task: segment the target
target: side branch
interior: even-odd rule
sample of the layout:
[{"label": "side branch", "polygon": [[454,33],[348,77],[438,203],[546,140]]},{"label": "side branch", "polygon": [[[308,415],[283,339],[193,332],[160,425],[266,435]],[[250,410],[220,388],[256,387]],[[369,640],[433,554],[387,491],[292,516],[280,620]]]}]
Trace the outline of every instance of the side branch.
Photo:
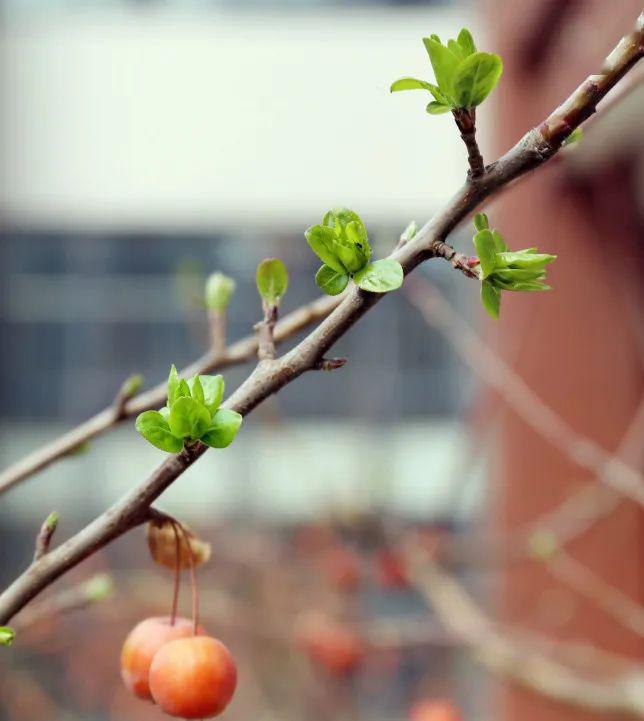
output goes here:
[{"label": "side branch", "polygon": [[[114,403],[80,425],[33,452],[0,473],[0,495],[19,482],[40,471],[69,454],[79,447],[122,421],[136,416],[143,411],[158,408],[164,404],[166,396],[166,383],[164,382],[130,399],[124,399],[116,413]],[[218,346],[181,371],[183,378],[199,374],[206,374],[215,370],[220,370],[252,360],[257,351],[258,343],[256,335],[251,335],[236,342],[223,351]],[[274,338],[276,343],[282,342],[313,323],[325,317],[340,303],[342,296],[325,296],[288,314],[275,325]]]},{"label": "side branch", "polygon": [[[151,503],[180,475],[206,451],[204,444],[198,443],[168,458],[148,477],[79,533],[35,563],[0,596],[0,624],[4,623],[55,579],[116,537],[145,520]],[[549,136],[537,128],[527,133],[519,143],[485,171],[479,179],[470,178],[449,202],[415,236],[392,253],[407,275],[423,261],[436,256],[447,235],[484,200],[515,179],[545,162],[556,153],[560,146],[557,135]],[[260,364],[252,374],[222,406],[246,415],[265,399],[308,370],[313,369],[335,342],[349,330],[383,296],[351,286],[328,317],[291,351],[270,364]],[[590,113],[584,110],[584,101],[594,110],[595,105],[641,57],[644,51],[644,14],[638,21],[635,32],[619,43],[602,72],[598,90],[579,96],[578,90],[546,122],[566,112],[572,103],[576,112],[566,114],[575,129]],[[163,401],[154,395],[155,405]],[[334,300],[326,302],[333,307]]]},{"label": "side branch", "polygon": [[471,651],[473,658],[490,672],[512,680],[524,687],[558,701],[593,712],[626,714],[638,718],[644,718],[644,700],[640,694],[629,692],[642,682],[642,672],[633,670],[609,679],[586,676],[555,660],[531,645],[522,642],[494,625],[477,606],[457,580],[436,564],[425,558],[415,558],[412,562],[412,581],[442,621]]},{"label": "side branch", "polygon": [[454,118],[462,139],[468,151],[468,160],[470,167],[470,174],[472,178],[477,178],[483,175],[485,168],[483,158],[480,152],[476,138],[476,121],[475,108],[466,109],[464,108],[457,108],[452,111]]}]

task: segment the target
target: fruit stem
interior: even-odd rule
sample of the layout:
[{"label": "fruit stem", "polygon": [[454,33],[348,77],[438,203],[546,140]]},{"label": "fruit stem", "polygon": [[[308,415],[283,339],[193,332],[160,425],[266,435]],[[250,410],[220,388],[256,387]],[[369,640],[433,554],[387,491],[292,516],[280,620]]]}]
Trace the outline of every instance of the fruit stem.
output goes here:
[{"label": "fruit stem", "polygon": [[185,529],[179,524],[185,542],[187,547],[190,567],[192,594],[192,605],[193,627],[193,635],[197,635],[197,631],[199,623],[199,597],[196,579],[196,572],[193,552],[188,535]]},{"label": "fruit stem", "polygon": [[176,621],[180,583],[181,561],[181,546],[179,532],[177,527],[177,523],[173,520],[172,525],[175,537],[176,554],[174,584],[173,597],[171,611],[170,625],[174,627]]}]

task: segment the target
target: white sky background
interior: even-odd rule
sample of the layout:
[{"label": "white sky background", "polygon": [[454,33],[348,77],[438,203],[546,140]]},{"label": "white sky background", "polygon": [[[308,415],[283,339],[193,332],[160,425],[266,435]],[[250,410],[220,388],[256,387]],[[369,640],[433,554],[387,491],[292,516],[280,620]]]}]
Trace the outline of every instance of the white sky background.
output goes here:
[{"label": "white sky background", "polygon": [[297,227],[312,222],[330,205],[345,204],[355,208],[370,221],[424,218],[457,188],[466,172],[465,153],[450,116],[430,117],[423,110],[430,97],[422,92],[389,94],[389,82],[402,75],[433,76],[420,38],[432,32],[452,37],[467,20],[462,5],[455,10],[440,8],[338,9],[273,12],[191,12],[129,10],[29,13],[9,18],[3,33],[0,132],[0,209],[11,224],[95,229],[204,229],[243,222]]}]

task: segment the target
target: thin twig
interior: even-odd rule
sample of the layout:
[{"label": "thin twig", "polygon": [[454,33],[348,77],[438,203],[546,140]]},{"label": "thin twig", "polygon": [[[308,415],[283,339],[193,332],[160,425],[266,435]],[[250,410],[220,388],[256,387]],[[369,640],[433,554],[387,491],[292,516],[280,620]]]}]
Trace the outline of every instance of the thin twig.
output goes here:
[{"label": "thin twig", "polygon": [[644,608],[631,598],[627,596],[620,590],[609,584],[563,549],[559,548],[548,561],[547,566],[550,573],[557,579],[576,592],[582,595],[596,604],[625,628],[644,638]]},{"label": "thin twig", "polygon": [[462,139],[468,151],[468,160],[470,167],[470,174],[472,178],[479,178],[485,173],[485,167],[483,158],[480,152],[476,138],[476,113],[475,108],[466,109],[464,108],[456,108],[452,112],[454,118]]},{"label": "thin twig", "polygon": [[113,582],[111,576],[103,573],[99,573],[76,586],[63,590],[52,596],[31,605],[19,614],[12,626],[16,632],[20,632],[41,621],[46,620],[84,608],[109,598],[113,591]]},{"label": "thin twig", "polygon": [[463,360],[490,386],[538,433],[578,465],[590,471],[612,488],[644,506],[644,479],[641,473],[620,458],[605,450],[600,444],[578,432],[541,399],[519,375],[499,356],[492,351],[454,310],[436,288],[423,281],[414,278],[405,284],[404,292],[429,322],[441,332],[458,351]]},{"label": "thin twig", "polygon": [[560,702],[595,712],[628,714],[637,718],[644,718],[644,696],[635,692],[644,679],[644,673],[632,671],[608,679],[586,676],[551,658],[532,644],[523,644],[493,624],[453,576],[427,558],[409,554],[412,581],[445,625],[469,647],[474,659],[491,672],[514,681],[526,688]]},{"label": "thin twig", "polygon": [[[521,175],[543,164],[557,152],[563,139],[557,129],[563,121],[575,128],[594,110],[597,103],[644,54],[644,13],[638,19],[634,31],[620,42],[604,65],[601,74],[585,82],[540,126],[529,131],[518,143],[496,162],[489,166],[481,178],[468,180],[450,201],[407,243],[392,253],[407,275],[425,260],[434,256],[434,248],[484,200]],[[73,537],[29,568],[0,596],[0,624],[5,623],[50,583],[97,550],[146,519],[152,502],[207,450],[205,445],[196,443],[169,457],[149,476]],[[326,319],[292,350],[270,364],[259,364],[252,374],[222,406],[246,415],[264,400],[315,366],[332,346],[380,300],[381,294],[365,292],[354,285],[344,294],[339,304]]]},{"label": "thin twig", "polygon": [[[166,397],[166,386],[165,382],[126,401],[116,415],[113,404],[80,425],[31,453],[0,473],[0,493],[4,492],[19,482],[44,469],[54,462],[70,454],[76,449],[124,420],[134,417],[144,411],[162,406]],[[247,362],[255,356],[257,351],[257,336],[252,334],[231,345],[223,355],[216,355],[212,350],[181,371],[181,377],[189,377],[196,374],[204,374]],[[325,296],[301,307],[285,316],[275,327],[274,337],[275,343],[281,343],[312,323],[325,317],[341,302],[343,296]]]},{"label": "thin twig", "polygon": [[226,310],[220,309],[209,309],[208,316],[210,333],[211,351],[213,357],[224,359],[226,354],[227,332],[227,315]]}]

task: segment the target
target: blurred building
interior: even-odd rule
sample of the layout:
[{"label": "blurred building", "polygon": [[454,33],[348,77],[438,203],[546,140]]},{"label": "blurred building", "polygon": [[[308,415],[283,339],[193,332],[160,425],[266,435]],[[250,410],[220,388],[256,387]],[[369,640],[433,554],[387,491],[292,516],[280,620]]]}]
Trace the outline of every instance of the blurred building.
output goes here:
[{"label": "blurred building", "polygon": [[[448,120],[425,115],[423,97],[388,94],[390,81],[401,74],[427,75],[430,69],[420,38],[427,28],[446,34],[467,21],[467,9],[446,4],[356,3],[340,8],[335,3],[32,3],[9,1],[2,36],[2,132],[0,136],[1,282],[0,341],[4,347],[0,396],[7,462],[44,438],[105,406],[128,373],[142,372],[150,384],[163,378],[170,363],[185,364],[204,351],[208,332],[198,300],[204,275],[217,268],[237,278],[238,289],[230,314],[230,339],[248,335],[260,312],[253,281],[255,265],[266,255],[280,255],[288,264],[292,280],[284,312],[318,295],[312,278],[317,265],[301,234],[329,207],[343,203],[356,209],[366,221],[377,254],[386,254],[410,218],[424,220],[461,179],[464,152]],[[397,509],[451,516],[450,450],[461,436],[456,419],[467,403],[467,390],[454,355],[402,297],[391,297],[381,305],[377,318],[366,318],[336,349],[352,360],[341,373],[312,376],[288,389],[248,422],[248,437],[262,439],[261,420],[294,420],[311,439],[324,432],[334,441],[356,489],[335,491],[361,503],[395,493]],[[317,506],[305,493],[297,502],[297,471],[279,479],[268,503],[251,501],[266,487],[265,475],[288,464],[285,456],[262,471],[244,467],[240,455],[230,462],[247,493],[223,491],[241,513],[243,504],[297,514]],[[398,428],[409,426],[387,450],[404,465],[406,481],[389,482],[403,467],[381,464],[377,480],[355,451],[381,435],[395,419]],[[96,452],[114,441],[144,467],[154,459],[131,428],[96,444]],[[58,489],[72,473],[86,474],[96,458],[93,454],[48,470],[43,485]],[[133,473],[117,473],[117,453],[105,457],[104,484],[108,499],[132,482]],[[456,303],[463,284],[447,267],[433,267],[430,274]],[[242,380],[248,368],[226,372],[229,389]],[[356,443],[335,440],[331,422]],[[18,488],[9,503],[29,498]],[[426,434],[426,422],[434,422],[436,431]]]}]

